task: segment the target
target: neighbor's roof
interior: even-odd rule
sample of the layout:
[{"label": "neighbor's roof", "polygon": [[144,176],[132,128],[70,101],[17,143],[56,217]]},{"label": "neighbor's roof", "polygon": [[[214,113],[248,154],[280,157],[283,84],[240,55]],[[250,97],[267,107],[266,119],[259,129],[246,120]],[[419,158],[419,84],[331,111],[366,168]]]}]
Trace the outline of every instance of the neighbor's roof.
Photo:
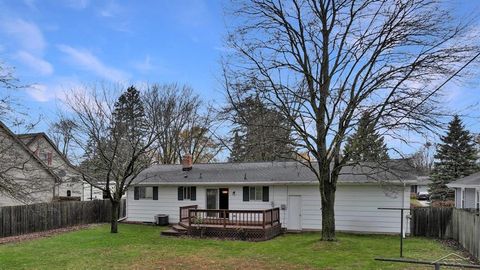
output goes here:
[{"label": "neighbor's roof", "polygon": [[[182,171],[182,165],[154,165],[140,173],[134,182],[136,184],[200,184],[230,183],[234,184],[251,183],[255,183],[302,184],[307,183],[314,184],[318,182],[313,172],[305,166],[295,161],[281,162],[263,162],[229,163],[195,164],[190,171]],[[365,163],[363,165],[347,166],[342,169],[339,179],[339,183],[380,183],[384,182],[393,183],[416,183],[417,177],[411,168],[407,168],[404,162],[392,162],[389,169],[380,168],[371,164]]]},{"label": "neighbor's roof", "polygon": [[480,172],[478,172],[465,177],[459,179],[448,184],[446,185],[449,187],[480,187]]}]

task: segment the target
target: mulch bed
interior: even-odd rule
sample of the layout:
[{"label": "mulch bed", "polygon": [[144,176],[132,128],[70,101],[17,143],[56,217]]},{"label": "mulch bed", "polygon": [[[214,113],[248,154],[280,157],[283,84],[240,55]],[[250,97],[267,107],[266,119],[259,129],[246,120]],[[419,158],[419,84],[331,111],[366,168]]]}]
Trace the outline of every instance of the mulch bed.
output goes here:
[{"label": "mulch bed", "polygon": [[15,236],[0,238],[0,245],[3,244],[20,242],[32,240],[36,239],[49,237],[68,232],[76,231],[79,230],[98,226],[101,224],[87,224],[83,225],[79,225],[70,227],[56,229],[40,232],[38,232],[26,234]]}]

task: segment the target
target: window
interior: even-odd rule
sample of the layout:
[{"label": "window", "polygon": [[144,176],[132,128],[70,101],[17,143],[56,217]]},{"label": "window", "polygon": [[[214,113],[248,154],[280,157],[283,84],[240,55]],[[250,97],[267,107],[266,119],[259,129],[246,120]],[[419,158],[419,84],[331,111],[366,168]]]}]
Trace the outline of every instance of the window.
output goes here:
[{"label": "window", "polygon": [[67,190],[67,197],[70,197],[71,195],[71,191],[69,190]]},{"label": "window", "polygon": [[50,166],[52,165],[52,153],[50,152],[42,152],[41,154],[41,158],[44,163]]},{"label": "window", "polygon": [[178,187],[178,200],[190,200],[195,201],[196,199],[196,187],[194,186],[181,186],[183,187]]},{"label": "window", "polygon": [[139,192],[139,198],[142,199],[153,199],[153,187],[140,187]]},{"label": "window", "polygon": [[462,189],[462,195],[461,208],[465,208],[465,197],[466,193],[465,189]]},{"label": "window", "polygon": [[138,186],[134,188],[134,200],[158,200],[158,187],[154,186],[144,186],[138,187]]},{"label": "window", "polygon": [[262,201],[263,199],[263,192],[262,187],[258,187],[252,186],[254,187],[249,187],[249,197],[251,201]]},{"label": "window", "polygon": [[261,201],[268,202],[269,200],[269,187],[267,186],[247,186],[243,187],[243,201]]}]

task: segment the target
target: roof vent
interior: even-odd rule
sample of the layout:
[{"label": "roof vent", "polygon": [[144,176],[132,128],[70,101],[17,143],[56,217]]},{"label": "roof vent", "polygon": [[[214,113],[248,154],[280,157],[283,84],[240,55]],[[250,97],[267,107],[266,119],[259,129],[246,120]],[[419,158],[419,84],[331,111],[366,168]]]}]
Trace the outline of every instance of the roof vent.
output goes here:
[{"label": "roof vent", "polygon": [[190,171],[192,169],[193,163],[192,159],[192,155],[188,154],[187,154],[183,156],[182,161],[182,170],[185,171]]}]

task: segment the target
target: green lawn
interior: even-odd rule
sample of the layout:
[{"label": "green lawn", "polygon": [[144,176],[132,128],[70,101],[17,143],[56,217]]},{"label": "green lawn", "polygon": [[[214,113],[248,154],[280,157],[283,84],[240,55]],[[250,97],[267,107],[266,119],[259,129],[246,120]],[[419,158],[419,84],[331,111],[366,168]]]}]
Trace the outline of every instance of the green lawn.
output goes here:
[{"label": "green lawn", "polygon": [[[164,237],[160,235],[160,231],[166,229],[161,227],[120,224],[119,234],[110,234],[108,226],[104,225],[51,237],[19,243],[0,245],[0,269],[243,269],[255,267],[261,269],[419,269],[410,265],[392,264],[373,261],[375,256],[398,257],[399,238],[394,236],[338,234],[339,242],[319,242],[319,233],[287,234],[269,241],[256,243],[246,242]],[[452,251],[435,241],[422,238],[410,238],[405,240],[405,256],[410,258],[435,259]]]}]

